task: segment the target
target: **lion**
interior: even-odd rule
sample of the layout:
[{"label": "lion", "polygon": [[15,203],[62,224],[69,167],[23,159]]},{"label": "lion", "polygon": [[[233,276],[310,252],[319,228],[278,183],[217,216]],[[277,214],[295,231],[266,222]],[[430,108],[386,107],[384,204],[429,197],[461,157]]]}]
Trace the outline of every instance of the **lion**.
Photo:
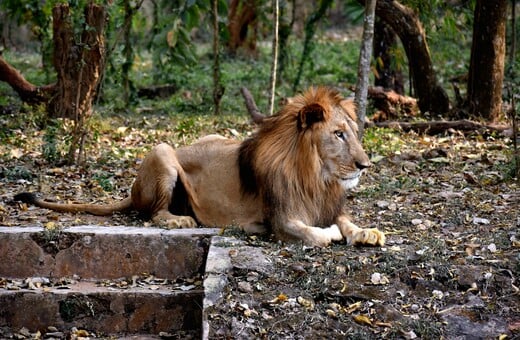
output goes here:
[{"label": "lion", "polygon": [[48,202],[31,193],[22,193],[15,196],[15,200],[62,212],[84,212],[96,215],[109,215],[113,213],[136,210],[155,224],[171,228],[204,226],[219,227],[238,226],[248,233],[271,233],[280,241],[303,241],[306,245],[324,247],[335,241],[345,240],[350,244],[384,246],[385,234],[377,229],[363,229],[352,223],[346,211],[346,192],[357,185],[361,175],[371,164],[358,139],[353,101],[343,99],[337,91],[326,87],[312,87],[295,97],[276,114],[265,118],[251,137],[241,142],[216,135],[203,137],[193,144],[176,149],[164,143],[154,147],[144,159],[128,197],[117,203],[105,205],[87,204],[65,204]]}]

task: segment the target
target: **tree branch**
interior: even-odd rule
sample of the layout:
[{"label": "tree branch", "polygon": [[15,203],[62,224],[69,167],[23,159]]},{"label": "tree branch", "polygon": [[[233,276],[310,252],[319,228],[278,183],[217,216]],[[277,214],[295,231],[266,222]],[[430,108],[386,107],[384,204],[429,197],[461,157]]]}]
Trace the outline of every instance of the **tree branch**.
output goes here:
[{"label": "tree branch", "polygon": [[449,130],[456,130],[466,132],[482,132],[486,130],[503,133],[502,134],[509,136],[512,132],[512,128],[506,125],[484,124],[468,120],[459,120],[455,121],[438,121],[416,122],[400,122],[396,121],[376,122],[371,122],[365,125],[387,128],[398,129],[406,132],[411,131],[433,135],[445,132]]},{"label": "tree branch", "polygon": [[46,102],[49,98],[54,90],[55,84],[47,85],[40,87],[34,85],[25,79],[23,75],[0,56],[0,81],[6,82],[8,84],[16,91],[22,101],[30,103],[35,103]]},{"label": "tree branch", "polygon": [[246,107],[254,123],[259,124],[263,121],[265,117],[258,109],[254,100],[254,99],[249,91],[246,87],[242,87],[241,92],[245,100]]}]

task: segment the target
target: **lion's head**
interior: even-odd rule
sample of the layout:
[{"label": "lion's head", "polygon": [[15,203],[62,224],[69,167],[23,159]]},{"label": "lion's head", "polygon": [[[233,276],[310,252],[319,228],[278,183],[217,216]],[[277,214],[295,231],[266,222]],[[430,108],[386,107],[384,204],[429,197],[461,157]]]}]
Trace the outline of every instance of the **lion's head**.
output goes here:
[{"label": "lion's head", "polygon": [[240,175],[244,191],[251,194],[262,194],[267,218],[274,218],[278,215],[296,214],[308,224],[329,224],[338,214],[343,207],[345,190],[352,188],[358,184],[362,170],[370,166],[370,162],[357,137],[357,127],[353,103],[342,98],[337,91],[323,87],[309,89],[303,94],[295,97],[275,115],[264,119],[255,135],[243,143],[240,152]]}]

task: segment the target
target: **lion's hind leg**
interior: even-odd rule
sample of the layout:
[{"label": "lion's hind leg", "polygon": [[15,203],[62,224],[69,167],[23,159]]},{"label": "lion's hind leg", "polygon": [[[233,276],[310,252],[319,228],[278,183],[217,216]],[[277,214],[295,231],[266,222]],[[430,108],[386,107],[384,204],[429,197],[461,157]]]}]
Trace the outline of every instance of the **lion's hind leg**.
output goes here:
[{"label": "lion's hind leg", "polygon": [[183,216],[175,215],[171,213],[167,210],[160,210],[152,217],[152,221],[157,225],[171,229],[184,228],[192,228],[197,227],[197,222],[190,216]]},{"label": "lion's hind leg", "polygon": [[153,148],[144,160],[139,170],[137,178],[133,185],[131,194],[133,206],[137,210],[150,216],[153,223],[169,228],[196,227],[196,222],[191,216],[175,215],[170,212],[171,205],[174,200],[174,194],[187,195],[184,189],[182,193],[175,189],[183,186],[180,179],[180,174],[183,170],[179,163],[174,149],[170,146],[166,144],[160,144]]}]

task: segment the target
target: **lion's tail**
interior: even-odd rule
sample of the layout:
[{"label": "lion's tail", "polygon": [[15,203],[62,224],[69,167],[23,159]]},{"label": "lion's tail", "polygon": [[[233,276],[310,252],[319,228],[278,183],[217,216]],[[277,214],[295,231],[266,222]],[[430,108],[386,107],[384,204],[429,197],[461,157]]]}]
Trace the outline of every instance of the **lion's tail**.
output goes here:
[{"label": "lion's tail", "polygon": [[48,202],[38,197],[35,193],[23,192],[14,196],[14,201],[20,201],[24,203],[32,204],[42,208],[45,208],[61,212],[84,212],[100,216],[105,216],[112,215],[113,213],[131,209],[132,207],[132,200],[130,196],[116,203],[106,205],[90,204],[69,204]]}]

